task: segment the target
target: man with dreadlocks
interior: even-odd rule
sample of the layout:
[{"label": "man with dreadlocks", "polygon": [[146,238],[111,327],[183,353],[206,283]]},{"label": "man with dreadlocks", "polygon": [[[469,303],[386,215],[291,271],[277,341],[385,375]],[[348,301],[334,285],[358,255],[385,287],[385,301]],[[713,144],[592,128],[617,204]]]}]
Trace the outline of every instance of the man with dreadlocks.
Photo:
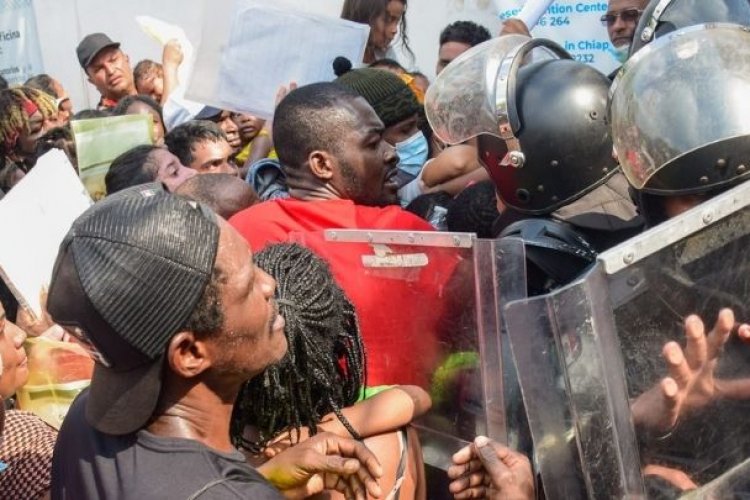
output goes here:
[{"label": "man with dreadlocks", "polygon": [[430,399],[419,387],[399,386],[386,390],[365,401],[355,404],[363,396],[366,376],[365,355],[354,307],[342,289],[337,285],[327,264],[309,250],[296,244],[271,245],[256,255],[256,264],[276,280],[278,309],[285,320],[284,332],[289,348],[285,358],[245,384],[237,399],[233,413],[232,434],[236,445],[251,452],[250,460],[262,463],[282,449],[320,431],[332,432],[341,436],[362,439],[383,465],[384,476],[380,479],[383,491],[392,491],[386,498],[425,498],[423,465],[416,433],[405,426],[430,408]]},{"label": "man with dreadlocks", "polygon": [[41,91],[28,87],[16,87],[0,91],[0,133],[3,163],[0,175],[9,169],[19,169],[25,173],[35,164],[37,157],[37,148],[39,140],[45,133],[57,124],[57,109],[53,98]]}]

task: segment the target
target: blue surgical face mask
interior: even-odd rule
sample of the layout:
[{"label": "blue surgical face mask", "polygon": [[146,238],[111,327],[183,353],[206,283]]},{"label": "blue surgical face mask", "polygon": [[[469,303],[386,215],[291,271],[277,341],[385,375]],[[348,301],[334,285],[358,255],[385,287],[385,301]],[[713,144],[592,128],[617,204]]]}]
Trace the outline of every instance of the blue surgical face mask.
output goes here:
[{"label": "blue surgical face mask", "polygon": [[625,44],[618,47],[613,47],[609,49],[610,52],[617,61],[622,64],[627,60],[630,50],[630,44]]},{"label": "blue surgical face mask", "polygon": [[406,140],[396,144],[396,151],[399,157],[398,169],[412,178],[416,178],[428,157],[428,143],[422,132],[418,132]]}]

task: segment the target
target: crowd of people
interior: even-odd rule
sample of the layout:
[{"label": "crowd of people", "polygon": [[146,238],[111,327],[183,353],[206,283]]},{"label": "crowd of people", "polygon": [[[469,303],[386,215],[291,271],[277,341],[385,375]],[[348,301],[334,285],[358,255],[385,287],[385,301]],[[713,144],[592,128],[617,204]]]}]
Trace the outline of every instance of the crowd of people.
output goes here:
[{"label": "crowd of people", "polygon": [[[432,81],[414,68],[405,15],[408,0],[345,0],[340,17],[371,26],[363,61],[333,60],[335,80],[281,88],[272,120],[209,106],[185,119],[168,115],[184,54],[176,40],[165,44],[161,61],[142,60],[132,68],[125,47],[102,32],[86,35],[75,50],[81,69],[101,96],[96,108],[78,110],[59,81],[46,73],[0,91],[0,197],[12,191],[50,149],[62,149],[77,170],[76,146],[71,121],[135,114],[150,117],[152,140],[114,157],[105,177],[106,194],[74,222],[60,246],[41,318],[30,315],[0,280],[0,498],[427,498],[431,496],[420,440],[412,422],[429,413],[436,396],[432,377],[443,367],[448,324],[474,306],[467,291],[474,285],[459,254],[433,250],[420,255],[445,276],[419,271],[427,263],[398,264],[412,269],[407,280],[364,266],[370,244],[330,245],[319,234],[332,229],[473,233],[480,238],[517,238],[525,245],[525,295],[553,293],[590,268],[597,255],[744,182],[749,174],[735,137],[713,138],[700,154],[656,164],[645,140],[627,152],[613,124],[628,121],[617,100],[645,45],[668,42],[670,32],[716,21],[750,26],[748,0],[705,0],[713,9],[687,1],[610,0],[601,20],[624,68],[608,76],[574,59],[553,41],[532,38],[522,20],[508,19],[497,37],[475,22],[457,21],[444,28],[437,43],[438,63]],[[666,374],[656,386],[631,384],[630,419],[639,436],[669,437],[691,414],[714,404],[714,368],[729,340],[750,341],[749,318],[723,308],[710,332],[697,314],[681,317],[684,336],[664,344],[659,369]],[[28,380],[27,335],[83,345],[95,362],[89,387],[74,399],[59,430],[17,406],[14,395]],[[544,494],[536,456],[479,436],[454,454],[442,494],[462,498],[530,499]],[[709,480],[671,456],[642,452],[643,476],[660,482],[659,494],[678,495]],[[399,62],[392,48],[397,39],[412,62]],[[489,76],[490,55],[505,61]],[[637,136],[639,123],[632,123],[626,133]]]}]

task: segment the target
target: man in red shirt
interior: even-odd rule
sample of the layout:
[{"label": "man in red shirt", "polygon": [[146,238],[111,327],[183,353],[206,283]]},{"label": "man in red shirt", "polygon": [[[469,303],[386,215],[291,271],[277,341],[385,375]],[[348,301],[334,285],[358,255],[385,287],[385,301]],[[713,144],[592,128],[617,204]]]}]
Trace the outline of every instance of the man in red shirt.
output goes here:
[{"label": "man in red shirt", "polygon": [[334,83],[320,83],[301,87],[287,95],[276,110],[273,126],[273,139],[287,182],[291,198],[265,202],[246,209],[233,217],[230,222],[248,241],[255,251],[269,244],[294,240],[302,242],[328,261],[337,280],[356,307],[367,352],[368,386],[411,383],[426,386],[436,361],[437,343],[436,330],[440,315],[445,272],[436,273],[434,266],[443,259],[434,259],[422,249],[397,267],[376,264],[386,262],[390,249],[375,245],[325,242],[320,232],[329,229],[354,229],[432,231],[429,223],[398,207],[396,176],[398,159],[394,148],[383,139],[384,126],[370,105],[359,95]]}]

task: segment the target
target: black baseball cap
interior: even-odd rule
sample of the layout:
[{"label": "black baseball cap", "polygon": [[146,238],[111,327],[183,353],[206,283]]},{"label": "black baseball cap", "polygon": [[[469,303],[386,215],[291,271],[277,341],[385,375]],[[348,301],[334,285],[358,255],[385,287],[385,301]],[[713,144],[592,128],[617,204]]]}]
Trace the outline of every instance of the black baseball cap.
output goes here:
[{"label": "black baseball cap", "polygon": [[62,242],[54,268],[48,296],[47,307],[54,321],[92,346],[96,363],[86,407],[86,418],[93,427],[106,434],[125,435],[143,428],[154,413],[160,393],[165,352],[170,340],[186,323],[199,301],[211,277],[218,251],[219,227],[215,215],[201,204],[172,195],[159,183],[136,186],[116,193],[96,203],[76,220]]},{"label": "black baseball cap", "polygon": [[121,43],[112,41],[105,33],[94,33],[86,36],[79,44],[76,50],[80,65],[85,71],[92,61],[101,50],[111,47],[119,48]]}]

